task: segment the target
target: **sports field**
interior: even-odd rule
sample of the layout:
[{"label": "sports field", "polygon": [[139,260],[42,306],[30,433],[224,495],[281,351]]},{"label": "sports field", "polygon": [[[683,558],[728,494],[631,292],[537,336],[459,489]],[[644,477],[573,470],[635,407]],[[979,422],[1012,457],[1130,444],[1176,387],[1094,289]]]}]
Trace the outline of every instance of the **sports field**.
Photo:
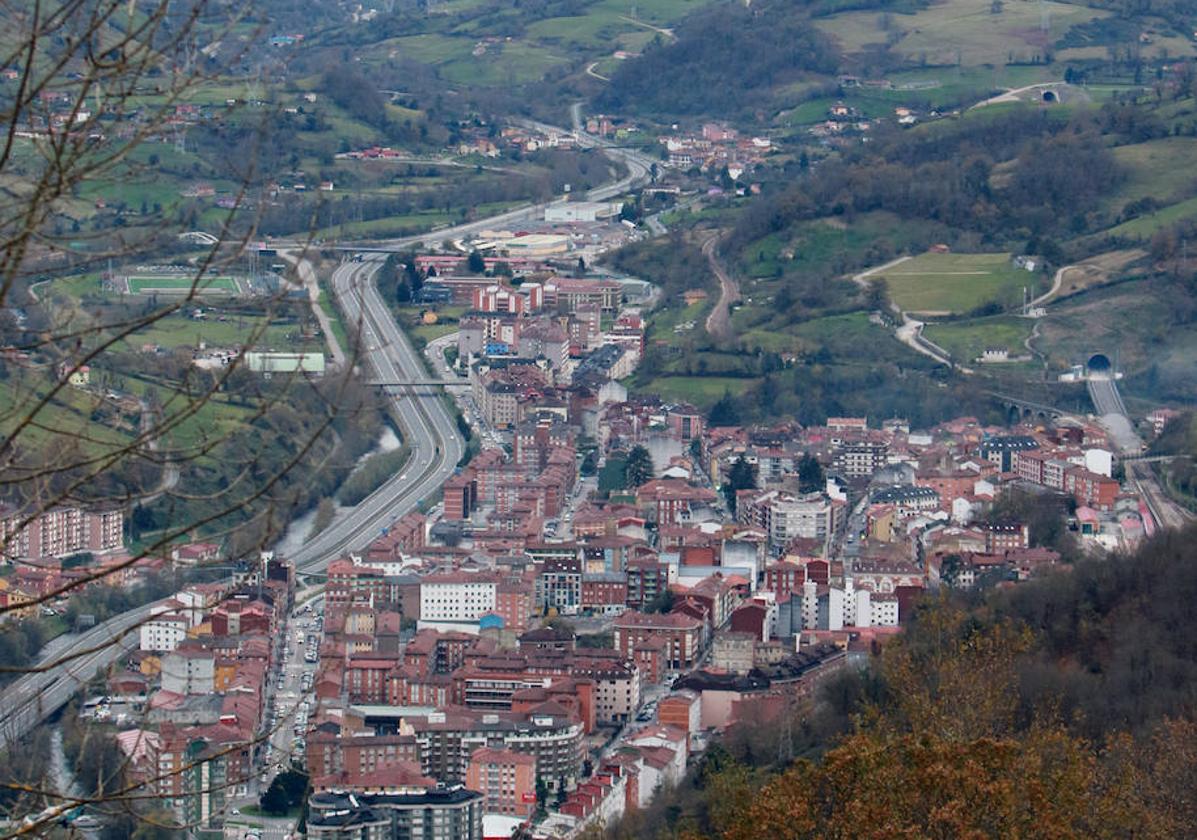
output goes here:
[{"label": "sports field", "polygon": [[1037,294],[1043,275],[1016,268],[1009,254],[952,254],[926,253],[879,273],[886,281],[891,299],[904,311],[926,313],[953,314],[966,313],[991,301],[1006,307],[1021,303],[1023,287],[1029,287],[1032,296]]},{"label": "sports field", "polygon": [[[169,293],[184,294],[196,283],[193,277],[170,275],[161,276],[139,275],[126,278],[130,294]],[[236,294],[241,290],[235,278],[227,276],[204,277],[200,282],[197,291],[201,293],[225,292]]]}]

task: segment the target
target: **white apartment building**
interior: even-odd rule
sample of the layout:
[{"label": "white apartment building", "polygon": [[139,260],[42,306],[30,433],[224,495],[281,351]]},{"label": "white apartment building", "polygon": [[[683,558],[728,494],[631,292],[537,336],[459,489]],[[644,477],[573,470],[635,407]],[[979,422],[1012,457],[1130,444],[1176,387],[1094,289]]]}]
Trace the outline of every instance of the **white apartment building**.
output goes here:
[{"label": "white apartment building", "polygon": [[496,604],[496,583],[494,579],[479,574],[459,573],[429,575],[420,582],[420,622],[472,622],[488,612],[494,611]]},{"label": "white apartment building", "polygon": [[139,650],[164,653],[174,651],[185,638],[190,624],[188,617],[179,613],[166,613],[154,617],[142,624],[139,631],[140,635]]},{"label": "white apartment building", "polygon": [[771,502],[769,510],[769,527],[770,541],[776,546],[783,546],[796,538],[827,540],[835,529],[835,509],[831,500],[822,494],[814,494],[802,497],[796,497],[780,494]]}]

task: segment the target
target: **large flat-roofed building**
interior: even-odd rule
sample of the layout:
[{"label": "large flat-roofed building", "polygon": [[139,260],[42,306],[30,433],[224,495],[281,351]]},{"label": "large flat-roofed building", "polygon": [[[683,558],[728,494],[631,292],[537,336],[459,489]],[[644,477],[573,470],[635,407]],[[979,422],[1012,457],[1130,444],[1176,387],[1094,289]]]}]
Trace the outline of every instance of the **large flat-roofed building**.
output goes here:
[{"label": "large flat-roofed building", "polygon": [[516,236],[497,243],[498,249],[513,257],[526,259],[559,255],[567,253],[570,247],[569,237],[555,234],[528,234],[521,236]]},{"label": "large flat-roofed building", "polygon": [[251,371],[268,376],[275,374],[296,374],[323,375],[326,368],[325,354],[318,352],[258,352],[254,351],[245,353],[246,364]]},{"label": "large flat-roofed building", "polygon": [[613,218],[621,212],[623,206],[623,202],[606,202],[573,201],[554,204],[545,208],[544,215],[544,221],[552,223],[564,223],[591,222]]}]

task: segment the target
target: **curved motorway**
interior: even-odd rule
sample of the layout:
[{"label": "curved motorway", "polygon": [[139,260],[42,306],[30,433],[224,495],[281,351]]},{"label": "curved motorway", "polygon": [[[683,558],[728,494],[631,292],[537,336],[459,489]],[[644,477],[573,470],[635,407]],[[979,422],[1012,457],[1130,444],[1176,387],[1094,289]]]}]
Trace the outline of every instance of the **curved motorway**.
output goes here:
[{"label": "curved motorway", "polygon": [[[402,471],[302,547],[292,558],[298,571],[322,571],[332,558],[345,551],[363,548],[389,523],[415,509],[422,500],[434,493],[455,469],[466,448],[455,421],[438,392],[428,387],[413,390],[399,389],[390,395],[391,406],[411,453]],[[418,353],[395,323],[373,280],[384,258],[376,253],[356,262],[345,262],[334,271],[332,279],[334,294],[348,322],[359,327],[362,355],[379,380],[395,382],[429,378]]]},{"label": "curved motorway", "polygon": [[[391,395],[392,408],[412,453],[403,470],[355,507],[346,512],[291,557],[299,572],[320,572],[340,553],[361,549],[375,538],[381,528],[420,505],[452,474],[464,451],[464,442],[439,393],[426,389],[413,394],[403,389]],[[106,667],[137,642],[137,627],[162,606],[157,602],[123,613],[80,635],[44,650],[39,665],[47,670],[26,674],[0,693],[0,749],[60,708],[100,668]],[[377,253],[340,265],[332,277],[334,295],[348,322],[360,326],[363,359],[382,382],[427,379],[423,363],[389,312],[373,281],[384,257]],[[579,146],[601,149],[607,156],[623,163],[629,171],[624,178],[588,192],[589,200],[608,200],[648,181],[653,159],[635,150],[614,147],[600,139],[576,133]],[[537,204],[429,234],[387,241],[365,251],[400,251],[478,232],[488,227],[526,220],[542,213],[547,204]],[[547,132],[568,133],[559,128],[525,121],[520,124]]]}]

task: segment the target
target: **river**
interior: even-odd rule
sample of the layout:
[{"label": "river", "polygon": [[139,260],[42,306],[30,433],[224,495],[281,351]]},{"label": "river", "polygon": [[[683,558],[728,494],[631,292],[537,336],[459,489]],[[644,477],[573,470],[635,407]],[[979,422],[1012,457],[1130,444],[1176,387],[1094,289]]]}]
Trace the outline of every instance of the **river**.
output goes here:
[{"label": "river", "polygon": [[[275,546],[275,551],[284,557],[291,556],[303,546],[309,536],[317,514],[317,506],[313,507],[301,516],[291,520],[285,533]],[[361,466],[364,461],[375,454],[390,452],[400,448],[401,442],[395,431],[389,425],[385,425],[373,448],[361,456],[355,464],[355,469]],[[339,516],[350,508],[336,505],[336,515]]]}]

